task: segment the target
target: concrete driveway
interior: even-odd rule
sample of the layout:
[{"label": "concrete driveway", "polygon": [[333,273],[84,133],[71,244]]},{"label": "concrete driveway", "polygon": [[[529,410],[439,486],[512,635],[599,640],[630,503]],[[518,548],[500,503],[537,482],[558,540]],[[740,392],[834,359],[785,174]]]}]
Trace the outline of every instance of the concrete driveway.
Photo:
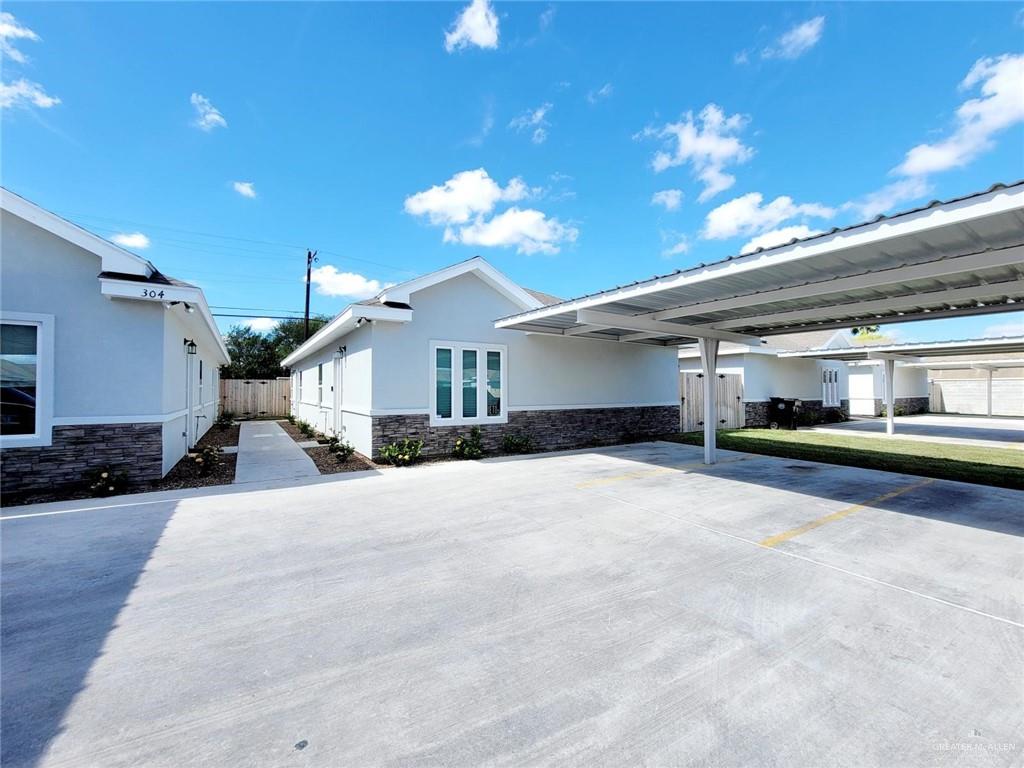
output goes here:
[{"label": "concrete driveway", "polygon": [[[987,447],[1024,449],[1024,419],[1008,417],[965,416],[938,414],[922,414],[895,418],[895,433],[898,438],[934,442],[967,444]],[[850,421],[834,424],[813,426],[807,429],[819,432],[887,438],[885,418],[856,417]]]},{"label": "concrete driveway", "polygon": [[1024,700],[1024,493],[727,452],[716,468],[704,469],[693,447],[653,443],[571,454],[436,465],[279,489],[232,488],[220,495],[168,494],[3,510],[3,764],[9,766],[720,765],[834,766],[1021,765]]}]

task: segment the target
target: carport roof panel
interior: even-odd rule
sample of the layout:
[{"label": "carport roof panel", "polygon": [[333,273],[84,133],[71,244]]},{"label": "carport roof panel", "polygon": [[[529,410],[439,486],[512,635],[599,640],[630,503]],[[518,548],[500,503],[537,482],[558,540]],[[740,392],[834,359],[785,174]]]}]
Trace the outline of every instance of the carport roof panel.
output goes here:
[{"label": "carport roof panel", "polygon": [[870,345],[843,348],[804,350],[779,353],[778,357],[792,357],[825,359],[849,361],[866,360],[879,355],[901,355],[929,358],[933,357],[960,356],[975,353],[981,356],[999,353],[1024,353],[1024,336],[988,338],[913,343]]},{"label": "carport roof panel", "polygon": [[[890,320],[898,321],[1014,310],[1024,299],[1024,181],[1007,186],[997,185],[986,191],[859,224],[773,248],[658,277],[507,317],[496,322],[496,327],[557,334],[617,338],[637,330],[604,328],[590,332],[576,319],[576,311],[587,309],[721,330],[753,337]],[[677,338],[662,334],[660,343],[680,343],[696,338],[692,331],[682,330]]]}]

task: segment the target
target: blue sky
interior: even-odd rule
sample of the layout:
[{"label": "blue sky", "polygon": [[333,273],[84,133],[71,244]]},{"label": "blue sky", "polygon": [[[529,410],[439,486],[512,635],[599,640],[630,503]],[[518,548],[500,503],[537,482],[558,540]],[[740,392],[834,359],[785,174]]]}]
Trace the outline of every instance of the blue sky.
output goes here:
[{"label": "blue sky", "polygon": [[[144,255],[168,274],[202,284],[213,306],[256,308],[262,315],[302,309],[305,247],[320,249],[313,310],[331,314],[382,286],[480,254],[522,284],[567,298],[734,254],[744,249],[1024,178],[1024,11],[1020,4],[518,3],[371,3],[51,4],[6,3],[0,28],[3,58],[2,178],[4,186]],[[1024,314],[890,326],[904,341],[972,336],[1024,323]]]}]

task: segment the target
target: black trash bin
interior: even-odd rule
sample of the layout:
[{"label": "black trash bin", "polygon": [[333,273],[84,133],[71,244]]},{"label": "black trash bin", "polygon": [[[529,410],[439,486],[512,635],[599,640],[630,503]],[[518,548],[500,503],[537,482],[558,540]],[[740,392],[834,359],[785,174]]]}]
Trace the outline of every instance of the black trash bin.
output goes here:
[{"label": "black trash bin", "polygon": [[770,429],[784,429],[795,430],[797,427],[797,419],[796,414],[798,400],[790,398],[771,397],[770,402],[769,425]]}]

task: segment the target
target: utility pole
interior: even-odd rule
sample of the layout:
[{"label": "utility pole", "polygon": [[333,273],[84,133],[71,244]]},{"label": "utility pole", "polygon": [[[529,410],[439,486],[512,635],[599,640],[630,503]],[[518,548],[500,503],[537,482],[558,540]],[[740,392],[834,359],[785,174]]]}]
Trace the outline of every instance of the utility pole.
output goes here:
[{"label": "utility pole", "polygon": [[309,338],[310,296],[311,273],[312,265],[317,259],[317,251],[307,250],[307,265],[306,276],[305,299],[304,328],[304,341]]}]

